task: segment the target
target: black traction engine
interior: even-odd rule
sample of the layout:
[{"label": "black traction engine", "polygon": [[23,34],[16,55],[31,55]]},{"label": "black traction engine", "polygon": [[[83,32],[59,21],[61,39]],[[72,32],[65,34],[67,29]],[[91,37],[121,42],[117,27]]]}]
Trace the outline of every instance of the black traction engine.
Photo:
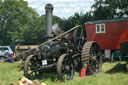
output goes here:
[{"label": "black traction engine", "polygon": [[[61,33],[57,35],[54,32],[53,34],[52,25],[52,15],[53,7],[51,4],[47,4],[45,7],[46,13],[46,42],[42,43],[39,47],[28,51],[21,55],[25,57],[26,57],[25,63],[24,66],[24,75],[28,78],[34,78],[39,76],[43,73],[45,72],[47,73],[50,68],[52,72],[55,72],[56,70],[58,77],[58,79],[62,81],[69,80],[73,79],[73,78],[75,71],[76,68],[82,68],[85,64],[88,65],[88,70],[87,68],[88,73],[92,75],[93,74],[101,71],[102,59],[100,48],[100,47],[97,42],[93,41],[87,41],[87,37],[85,29],[86,28],[82,25],[80,25],[76,26],[69,30],[65,32],[58,32],[58,30],[56,30],[56,32]],[[53,31],[55,32],[55,30]]]}]

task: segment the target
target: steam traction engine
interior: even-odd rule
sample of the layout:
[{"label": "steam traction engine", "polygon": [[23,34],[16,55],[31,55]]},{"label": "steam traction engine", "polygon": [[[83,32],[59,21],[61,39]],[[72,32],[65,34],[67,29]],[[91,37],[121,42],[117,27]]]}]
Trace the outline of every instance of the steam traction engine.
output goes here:
[{"label": "steam traction engine", "polygon": [[87,38],[86,33],[84,27],[79,25],[65,32],[58,35],[59,36],[56,36],[55,32],[53,37],[52,28],[52,15],[53,7],[51,4],[47,4],[45,7],[46,13],[46,29],[47,27],[46,34],[46,42],[45,42],[38,47],[34,49],[29,50],[21,54],[23,58],[24,57],[27,57],[25,61],[24,68],[24,75],[28,78],[32,78],[41,75],[41,73],[49,71],[47,70],[50,69],[57,71],[58,79],[62,81],[67,80],[72,80],[75,72],[75,68],[82,66],[86,64],[88,65],[88,69],[86,70],[90,73],[88,74],[93,74],[98,72],[101,71],[102,58],[99,45],[98,44],[98,43],[93,41],[87,42]]}]

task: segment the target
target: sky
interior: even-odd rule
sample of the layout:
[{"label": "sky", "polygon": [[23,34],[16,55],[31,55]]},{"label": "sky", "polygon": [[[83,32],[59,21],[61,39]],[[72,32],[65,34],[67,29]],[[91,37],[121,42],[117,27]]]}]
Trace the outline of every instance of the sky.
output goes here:
[{"label": "sky", "polygon": [[86,12],[91,10],[91,6],[94,2],[94,0],[24,0],[28,2],[29,7],[31,7],[35,9],[40,15],[45,14],[45,9],[44,11],[45,6],[47,3],[51,3],[54,7],[53,14],[62,18],[67,18],[74,15],[75,12],[81,13],[79,12],[85,13],[86,13]]}]

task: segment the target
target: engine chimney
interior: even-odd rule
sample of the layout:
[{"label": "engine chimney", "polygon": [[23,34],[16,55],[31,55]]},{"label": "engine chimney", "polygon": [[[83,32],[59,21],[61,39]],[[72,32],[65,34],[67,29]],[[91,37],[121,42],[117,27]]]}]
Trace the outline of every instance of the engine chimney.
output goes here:
[{"label": "engine chimney", "polygon": [[45,5],[46,17],[46,38],[49,39],[52,37],[53,37],[52,30],[52,21],[53,9],[53,5],[51,4],[47,4]]}]

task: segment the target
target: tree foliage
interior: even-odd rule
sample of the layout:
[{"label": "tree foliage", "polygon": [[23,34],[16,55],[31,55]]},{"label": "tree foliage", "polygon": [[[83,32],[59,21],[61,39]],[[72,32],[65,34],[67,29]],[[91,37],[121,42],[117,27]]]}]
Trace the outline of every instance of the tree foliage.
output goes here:
[{"label": "tree foliage", "polygon": [[38,18],[38,15],[32,8],[28,7],[28,6],[27,2],[26,2],[22,0],[5,0],[0,2],[1,3],[0,8],[1,9],[0,12],[0,44],[4,45],[8,45],[11,41],[18,40],[24,40],[26,37],[27,36],[23,34],[32,27],[33,27],[34,24],[36,19]]},{"label": "tree foliage", "polygon": [[113,19],[114,17],[115,10],[111,9],[110,8],[108,4],[107,5],[106,1],[102,0],[95,0],[95,2],[92,6],[92,10],[94,10],[92,12],[94,21],[95,20],[100,20],[109,19]]},{"label": "tree foliage", "polygon": [[93,13],[94,20],[101,19],[101,20],[104,19],[112,19],[116,18],[127,17],[128,15],[128,0],[95,0],[95,3],[92,5]]},{"label": "tree foliage", "polygon": [[62,23],[63,26],[62,27],[65,31],[68,30],[73,27],[77,25],[80,25],[81,23],[81,25],[88,21],[91,21],[92,19],[91,13],[89,12],[85,13],[87,14],[79,13],[76,12],[72,17],[71,15],[68,19],[64,19],[62,20],[63,24]]},{"label": "tree foliage", "polygon": [[114,15],[116,15],[116,18],[119,18],[128,16],[128,0],[106,0],[106,3],[109,4],[110,9],[117,11],[116,12]]}]

